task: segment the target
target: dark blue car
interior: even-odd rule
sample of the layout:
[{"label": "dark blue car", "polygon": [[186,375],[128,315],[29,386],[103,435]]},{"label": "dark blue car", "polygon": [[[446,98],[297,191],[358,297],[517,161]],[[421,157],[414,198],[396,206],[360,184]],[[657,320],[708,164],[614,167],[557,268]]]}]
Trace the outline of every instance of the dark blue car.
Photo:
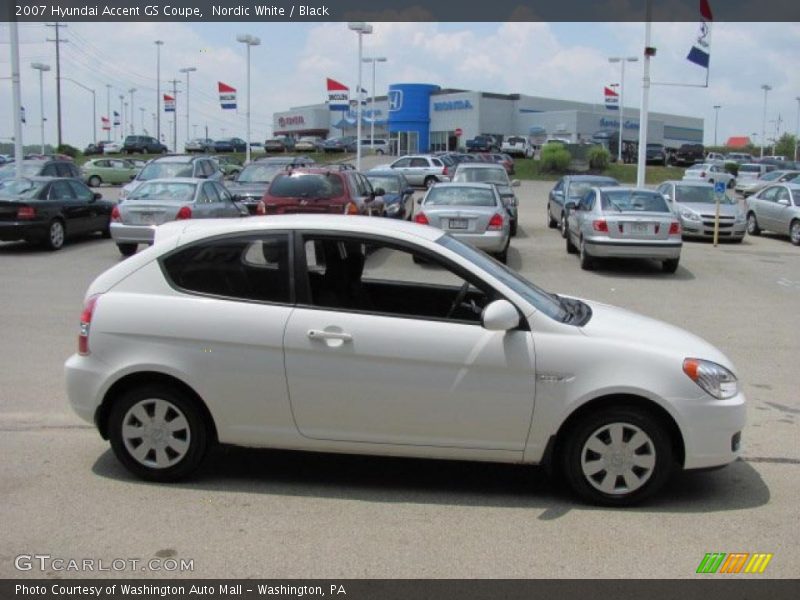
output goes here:
[{"label": "dark blue car", "polygon": [[403,174],[392,170],[372,170],[364,173],[374,189],[381,188],[385,193],[383,198],[386,217],[411,220],[413,211],[413,197],[414,191]]},{"label": "dark blue car", "polygon": [[246,152],[246,142],[239,138],[224,138],[213,142],[213,151],[218,153],[227,152]]}]

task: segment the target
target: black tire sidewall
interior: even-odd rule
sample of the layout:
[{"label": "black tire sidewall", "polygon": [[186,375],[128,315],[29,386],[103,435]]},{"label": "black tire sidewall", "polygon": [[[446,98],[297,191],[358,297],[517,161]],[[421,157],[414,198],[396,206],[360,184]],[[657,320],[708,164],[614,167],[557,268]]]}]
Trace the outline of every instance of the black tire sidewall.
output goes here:
[{"label": "black tire sidewall", "polygon": [[[119,461],[133,474],[145,480],[163,482],[177,481],[185,478],[197,469],[205,457],[209,446],[208,426],[201,412],[194,401],[190,399],[183,393],[169,386],[156,384],[149,384],[129,390],[121,395],[114,403],[109,412],[108,423],[108,431],[112,450]],[[128,410],[139,401],[152,398],[163,399],[175,405],[183,414],[189,423],[190,433],[189,449],[181,461],[170,467],[163,469],[154,469],[141,464],[128,452],[121,435],[121,431],[123,419]]]}]

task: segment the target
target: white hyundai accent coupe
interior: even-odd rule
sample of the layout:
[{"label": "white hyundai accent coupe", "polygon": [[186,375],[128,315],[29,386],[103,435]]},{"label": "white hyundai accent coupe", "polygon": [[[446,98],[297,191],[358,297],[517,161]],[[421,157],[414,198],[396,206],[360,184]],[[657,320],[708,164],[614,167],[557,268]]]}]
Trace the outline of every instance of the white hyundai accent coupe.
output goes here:
[{"label": "white hyundai accent coupe", "polygon": [[78,352],[66,361],[67,391],[74,411],[96,425],[121,462],[136,476],[155,481],[174,481],[194,473],[213,443],[317,451],[552,465],[581,497],[597,504],[624,505],[640,501],[662,488],[675,468],[694,469],[723,466],[738,458],[746,406],[732,364],[717,348],[679,328],[611,306],[545,292],[485,254],[435,228],[387,219],[337,216],[289,215],[233,220],[182,221],[159,227],[155,245],[104,272],[89,287],[80,321]]}]

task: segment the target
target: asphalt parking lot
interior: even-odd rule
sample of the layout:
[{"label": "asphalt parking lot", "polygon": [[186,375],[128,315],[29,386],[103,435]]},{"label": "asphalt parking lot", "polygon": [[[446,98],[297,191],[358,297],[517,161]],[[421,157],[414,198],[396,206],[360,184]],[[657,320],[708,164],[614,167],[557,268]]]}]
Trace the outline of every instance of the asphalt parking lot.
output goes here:
[{"label": "asphalt parking lot", "polygon": [[[176,485],[155,485],[135,480],[115,461],[106,441],[69,411],[64,390],[62,364],[75,351],[83,293],[94,277],[122,259],[112,241],[98,238],[69,243],[55,254],[17,243],[0,243],[0,278],[3,288],[3,341],[0,348],[0,450],[4,459],[0,480],[0,577],[70,577],[78,573],[14,569],[14,558],[21,554],[46,554],[67,559],[142,559],[170,557],[193,560],[194,570],[185,576],[302,578],[411,577],[466,578],[478,577],[691,578],[706,552],[767,552],[775,554],[763,577],[796,577],[800,556],[797,499],[800,493],[800,404],[794,370],[799,351],[800,252],[783,237],[748,237],[740,244],[685,243],[678,273],[666,276],[655,261],[603,262],[592,272],[583,272],[557,232],[545,226],[545,197],[552,184],[525,181],[520,188],[520,231],[509,250],[509,264],[545,289],[619,305],[686,328],[721,348],[736,364],[749,404],[743,459],[720,471],[678,475],[662,495],[643,507],[618,511],[581,505],[537,467],[320,455],[265,450],[219,449],[196,480]],[[172,573],[148,572],[93,573],[99,576],[164,576]],[[102,188],[108,198],[116,191]]]}]

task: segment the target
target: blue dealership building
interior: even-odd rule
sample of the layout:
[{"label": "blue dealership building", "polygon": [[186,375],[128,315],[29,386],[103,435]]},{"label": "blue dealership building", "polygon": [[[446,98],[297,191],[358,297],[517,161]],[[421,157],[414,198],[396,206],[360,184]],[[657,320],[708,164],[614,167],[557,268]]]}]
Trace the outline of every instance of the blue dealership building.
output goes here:
[{"label": "blue dealership building", "polygon": [[[619,110],[607,109],[605,105],[519,94],[505,94],[445,88],[433,84],[411,83],[390,84],[386,95],[367,100],[362,110],[362,138],[368,138],[372,126],[376,137],[393,140],[400,153],[452,150],[463,147],[466,140],[480,134],[500,136],[521,135],[529,138],[538,145],[550,138],[579,143],[618,134],[620,119]],[[325,103],[298,107],[273,114],[273,131],[275,135],[331,137],[356,134],[356,111],[354,106],[347,112],[330,111]],[[663,143],[668,148],[676,149],[686,143],[702,143],[704,122],[701,118],[653,112],[649,112],[648,143]],[[638,141],[639,129],[638,109],[627,108],[622,116],[624,140]]]}]

